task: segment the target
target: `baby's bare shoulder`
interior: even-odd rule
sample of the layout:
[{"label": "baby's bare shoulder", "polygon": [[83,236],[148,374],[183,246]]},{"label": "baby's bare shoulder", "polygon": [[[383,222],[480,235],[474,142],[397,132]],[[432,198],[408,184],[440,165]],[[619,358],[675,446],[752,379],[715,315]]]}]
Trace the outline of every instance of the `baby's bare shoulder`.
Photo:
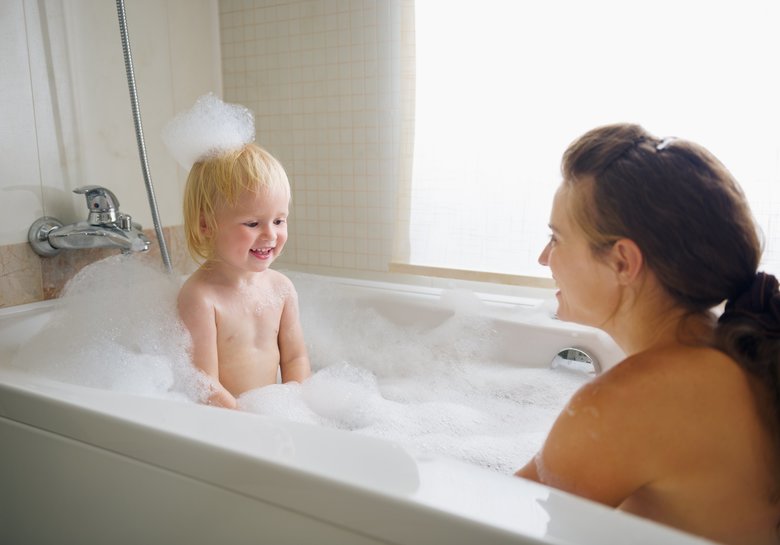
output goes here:
[{"label": "baby's bare shoulder", "polygon": [[280,286],[280,285],[291,286],[293,285],[291,280],[283,273],[273,269],[268,269],[266,272],[266,277],[269,281],[275,285]]},{"label": "baby's bare shoulder", "polygon": [[185,280],[179,291],[178,299],[200,299],[206,297],[214,291],[213,283],[208,280],[208,277],[200,273],[200,271],[196,271]]},{"label": "baby's bare shoulder", "polygon": [[286,275],[278,271],[270,269],[265,272],[269,275],[266,278],[269,288],[272,289],[280,296],[284,299],[291,297],[298,297],[293,283]]}]

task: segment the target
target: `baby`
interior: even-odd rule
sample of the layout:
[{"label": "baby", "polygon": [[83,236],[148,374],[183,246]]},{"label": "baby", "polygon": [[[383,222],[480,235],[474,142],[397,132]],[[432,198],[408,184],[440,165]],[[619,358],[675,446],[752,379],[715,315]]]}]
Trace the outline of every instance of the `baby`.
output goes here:
[{"label": "baby", "polygon": [[310,375],[310,366],[299,317],[297,295],[291,280],[269,267],[282,250],[287,239],[287,221],[291,194],[288,179],[282,165],[261,147],[251,142],[228,149],[212,149],[193,164],[187,180],[184,198],[184,224],[189,252],[202,264],[184,283],[178,296],[178,308],[182,320],[192,335],[192,363],[211,379],[211,390],[207,404],[235,409],[238,396],[245,392],[277,382],[277,374],[280,369],[282,382],[302,381]]}]

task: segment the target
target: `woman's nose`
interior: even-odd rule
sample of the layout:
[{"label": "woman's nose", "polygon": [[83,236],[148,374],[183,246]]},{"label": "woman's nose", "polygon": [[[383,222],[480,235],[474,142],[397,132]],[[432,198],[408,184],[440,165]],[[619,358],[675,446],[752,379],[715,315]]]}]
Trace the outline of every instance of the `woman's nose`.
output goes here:
[{"label": "woman's nose", "polygon": [[550,243],[548,242],[545,246],[538,258],[538,263],[543,266],[548,266],[548,262],[550,247]]}]

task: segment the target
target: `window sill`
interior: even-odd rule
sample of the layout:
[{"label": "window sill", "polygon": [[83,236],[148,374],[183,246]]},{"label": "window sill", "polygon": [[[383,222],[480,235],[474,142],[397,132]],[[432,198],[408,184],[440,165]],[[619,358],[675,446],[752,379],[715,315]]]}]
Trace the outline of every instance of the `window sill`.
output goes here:
[{"label": "window sill", "polygon": [[537,288],[546,288],[551,289],[555,287],[554,281],[550,278],[535,277],[480,271],[475,271],[424,266],[402,263],[391,262],[388,270],[392,273],[410,274],[424,276],[489,283]]}]

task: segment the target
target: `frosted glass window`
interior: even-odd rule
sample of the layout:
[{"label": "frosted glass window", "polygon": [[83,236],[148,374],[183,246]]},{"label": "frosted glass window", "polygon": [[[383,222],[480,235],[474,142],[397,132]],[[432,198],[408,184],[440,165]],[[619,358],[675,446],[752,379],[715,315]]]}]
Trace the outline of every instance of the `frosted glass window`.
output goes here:
[{"label": "frosted glass window", "polygon": [[418,0],[415,7],[416,81],[414,146],[408,264],[548,277],[550,272],[535,262],[549,235],[547,226],[553,193],[560,181],[559,163],[562,152],[573,139],[595,126],[616,122],[636,122],[659,136],[680,136],[703,144],[721,159],[741,183],[768,242],[763,267],[780,274],[780,78],[777,74],[780,51],[780,2],[769,0],[722,1],[660,0],[639,3],[620,0],[548,0],[540,3],[511,0]]}]

